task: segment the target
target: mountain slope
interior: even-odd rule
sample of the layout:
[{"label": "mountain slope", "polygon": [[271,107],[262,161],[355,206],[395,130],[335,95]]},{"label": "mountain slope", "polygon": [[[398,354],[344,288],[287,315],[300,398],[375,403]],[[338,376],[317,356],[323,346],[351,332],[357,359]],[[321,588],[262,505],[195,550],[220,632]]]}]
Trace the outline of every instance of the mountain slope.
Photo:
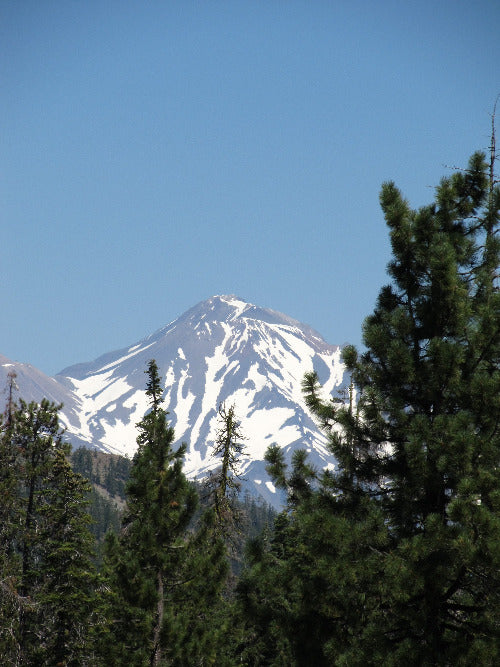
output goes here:
[{"label": "mountain slope", "polygon": [[77,429],[80,423],[80,401],[71,388],[55,379],[44,374],[32,365],[13,361],[0,354],[0,386],[3,390],[3,395],[0,404],[1,413],[6,406],[10,372],[15,372],[14,401],[20,397],[28,403],[31,401],[40,402],[43,397],[55,403],[64,405],[64,413],[62,421],[68,429]]},{"label": "mountain slope", "polygon": [[132,455],[136,447],[136,424],[142,417],[147,407],[144,372],[150,359],[154,358],[165,381],[164,398],[178,442],[185,441],[188,445],[185,470],[190,477],[201,477],[217,463],[210,457],[217,423],[217,408],[222,401],[234,405],[246,438],[247,454],[242,461],[246,488],[276,505],[280,503],[265,472],[263,458],[268,445],[275,443],[284,449],[288,457],[295,448],[307,448],[311,461],[320,468],[332,463],[323,438],[308,413],[301,394],[301,381],[305,372],[315,368],[327,393],[342,385],[344,369],[340,359],[340,347],[329,345],[312,329],[280,313],[252,305],[234,296],[216,296],[198,304],[167,326],[128,348],[106,354],[92,362],[66,368],[56,376],[57,385],[67,390],[77,403],[78,423],[72,410],[67,419],[68,434],[75,444],[86,444],[111,452]]}]

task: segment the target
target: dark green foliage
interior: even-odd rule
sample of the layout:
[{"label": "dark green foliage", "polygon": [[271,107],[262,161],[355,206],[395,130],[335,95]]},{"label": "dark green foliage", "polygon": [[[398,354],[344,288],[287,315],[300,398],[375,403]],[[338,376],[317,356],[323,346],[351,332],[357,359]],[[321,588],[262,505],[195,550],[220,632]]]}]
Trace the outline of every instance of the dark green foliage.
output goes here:
[{"label": "dark green foliage", "polygon": [[255,538],[264,534],[269,535],[273,530],[274,524],[277,514],[273,507],[262,500],[251,496],[247,493],[242,500],[238,501],[243,524],[242,532],[246,540]]},{"label": "dark green foliage", "polygon": [[[496,284],[499,247],[496,235],[500,197],[498,189],[490,191],[484,155],[473,155],[467,171],[443,180],[437,190],[435,204],[413,212],[392,183],[384,185],[380,199],[391,233],[393,259],[388,270],[394,282],[382,291],[374,314],[365,321],[364,338],[368,351],[359,357],[350,349],[345,358],[360,393],[358,420],[348,419],[344,409],[335,418],[358,448],[344,468],[355,477],[366,496],[369,491],[386,518],[391,546],[383,556],[387,590],[383,612],[372,618],[374,632],[380,632],[380,650],[394,662],[411,656],[422,664],[433,664],[437,657],[445,664],[478,661],[488,665],[496,661],[499,649],[500,567],[500,449],[499,444],[500,390],[500,296]],[[345,441],[334,441],[336,453],[345,449]]]},{"label": "dark green foliage", "polygon": [[[91,482],[88,511],[93,520],[89,528],[97,541],[98,554],[102,549],[105,535],[110,530],[118,534],[121,524],[121,519],[125,505],[125,487],[129,477],[132,462],[127,458],[94,450],[79,448],[71,453],[72,468]],[[234,540],[234,552],[230,560],[233,575],[240,572],[246,540],[260,535],[264,531],[271,533],[276,513],[272,506],[246,493],[242,500],[236,495],[231,501],[239,518],[239,530]],[[195,483],[195,487],[200,497],[200,506],[194,517],[191,528],[198,526],[204,511],[213,505],[213,499],[207,495],[207,486]],[[113,489],[119,490],[113,497]]]},{"label": "dark green foliage", "polygon": [[385,533],[383,522],[366,502],[355,507],[352,502],[334,495],[330,474],[319,474],[307,465],[304,452],[297,452],[293,458],[291,471],[287,471],[281,451],[275,447],[268,451],[269,470],[277,484],[288,489],[289,507],[277,518],[273,535],[268,540],[260,538],[249,545],[248,555],[250,567],[243,574],[238,586],[238,606],[247,639],[241,641],[240,652],[249,665],[334,665],[340,646],[348,644],[357,633],[361,632],[366,619],[367,605],[371,591],[374,607],[379,596],[378,578],[380,568],[375,550],[384,547]]},{"label": "dark green foliage", "polygon": [[4,664],[26,665],[81,664],[92,655],[91,633],[96,602],[96,575],[93,564],[93,541],[88,528],[91,518],[87,515],[85,498],[89,489],[82,477],[72,471],[67,458],[70,446],[63,442],[58,422],[58,407],[44,399],[40,404],[20,402],[19,407],[11,411],[1,438],[2,470],[4,462],[9,464],[9,475],[2,486],[9,489],[9,499],[4,508],[1,549],[2,557],[0,577],[2,592],[0,643]]},{"label": "dark green foliage", "polygon": [[43,561],[39,563],[40,589],[37,595],[39,605],[38,626],[43,629],[43,637],[36,653],[38,664],[80,664],[91,657],[92,653],[90,630],[97,617],[97,600],[96,596],[97,578],[93,563],[94,555],[94,541],[89,529],[91,519],[86,510],[89,485],[80,475],[73,472],[64,452],[59,450],[55,454],[49,474],[42,512],[44,519],[44,528],[41,533],[45,554]]},{"label": "dark green foliage", "polygon": [[197,495],[193,484],[188,482],[182,471],[185,444],[173,451],[174,432],[161,405],[161,384],[156,365],[154,361],[149,363],[147,390],[150,402],[150,410],[139,424],[138,449],[133,461],[127,491],[127,506],[119,537],[108,537],[107,569],[113,595],[110,603],[113,622],[110,631],[112,639],[103,650],[109,662],[131,665],[195,665],[203,658],[210,664],[217,645],[218,630],[208,627],[210,607],[214,605],[225,577],[227,568],[223,545],[214,535],[208,514],[204,519],[200,528],[193,533],[188,529],[197,505]]},{"label": "dark green foliage", "polygon": [[85,478],[91,483],[96,480],[96,476],[95,467],[93,463],[92,451],[82,447],[71,452],[71,461],[73,469]]},{"label": "dark green foliage", "polygon": [[240,586],[240,599],[254,640],[243,648],[251,664],[298,664],[337,665],[495,665],[500,659],[500,294],[498,290],[500,190],[493,186],[483,154],[474,154],[467,169],[440,182],[434,203],[414,212],[391,182],[382,186],[381,203],[390,230],[393,255],[389,268],[392,283],[381,290],[375,310],[363,325],[366,350],[361,356],[352,346],[344,350],[344,360],[353,380],[350,401],[322,401],[317,375],[310,373],[304,380],[305,400],[326,432],[339,468],[319,474],[309,468],[304,455],[296,454],[290,473],[285,467],[281,453],[273,448],[268,453],[269,469],[274,478],[288,493],[288,509],[272,542],[254,553],[251,569]]},{"label": "dark green foliage", "polygon": [[16,547],[17,542],[21,509],[21,500],[18,490],[18,479],[16,462],[17,456],[16,449],[11,445],[10,436],[10,430],[12,423],[8,421],[4,423],[0,422],[1,429],[0,436],[0,654],[13,660],[18,651],[17,635],[19,614],[21,606],[24,602],[18,594],[17,589],[20,567],[20,556],[19,551]]}]

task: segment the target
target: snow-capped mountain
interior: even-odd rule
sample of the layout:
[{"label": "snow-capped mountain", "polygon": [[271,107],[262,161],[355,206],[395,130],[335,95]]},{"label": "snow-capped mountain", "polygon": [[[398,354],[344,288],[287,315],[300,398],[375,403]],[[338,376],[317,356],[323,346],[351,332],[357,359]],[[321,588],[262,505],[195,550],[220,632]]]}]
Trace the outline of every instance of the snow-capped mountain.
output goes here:
[{"label": "snow-capped mountain", "polygon": [[341,348],[328,344],[311,328],[280,313],[252,305],[234,296],[216,296],[196,305],[170,324],[130,347],[103,355],[95,361],[69,367],[40,385],[41,390],[51,389],[54,399],[65,403],[61,419],[67,430],[67,437],[77,446],[84,445],[131,456],[136,448],[137,422],[141,420],[147,408],[145,371],[149,360],[154,358],[165,383],[164,400],[178,442],[186,442],[188,446],[184,470],[191,477],[201,477],[218,463],[211,455],[217,424],[218,405],[233,405],[246,439],[246,454],[242,460],[244,486],[252,493],[260,495],[277,507],[281,502],[265,470],[264,455],[268,446],[275,443],[284,449],[288,458],[296,448],[309,450],[311,462],[320,468],[332,464],[324,439],[308,412],[301,393],[301,382],[305,372],[315,369],[327,393],[343,385],[344,367],[340,360]]}]

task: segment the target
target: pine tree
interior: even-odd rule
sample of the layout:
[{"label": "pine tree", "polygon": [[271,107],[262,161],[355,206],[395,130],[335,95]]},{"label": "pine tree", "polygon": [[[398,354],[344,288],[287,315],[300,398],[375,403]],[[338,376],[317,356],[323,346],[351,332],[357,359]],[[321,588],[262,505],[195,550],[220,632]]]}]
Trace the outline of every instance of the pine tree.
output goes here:
[{"label": "pine tree", "polygon": [[182,471],[185,445],[173,450],[174,430],[167,422],[167,414],[162,407],[162,387],[156,363],[153,359],[149,364],[146,393],[149,398],[150,410],[139,424],[138,449],[133,460],[127,492],[127,507],[119,538],[109,537],[107,563],[114,599],[111,612],[113,616],[112,646],[108,648],[108,660],[130,665],[183,665],[198,664],[203,654],[210,656],[217,634],[209,625],[207,609],[221,587],[225,574],[225,559],[221,544],[208,539],[207,526],[195,532],[190,527],[197,505],[197,495],[193,484],[189,483]]},{"label": "pine tree", "polygon": [[[16,408],[14,393],[17,388],[15,381],[16,373],[11,370],[8,375],[7,396],[6,408],[3,419],[0,415],[0,561],[4,577],[6,573],[6,568],[10,560],[14,559],[14,538],[16,522],[16,504],[18,504],[17,489],[18,480],[16,474],[17,452],[11,441],[13,422],[13,416]],[[2,589],[7,592],[6,581],[2,580]]]},{"label": "pine tree", "polygon": [[40,582],[37,593],[39,638],[39,644],[35,653],[37,664],[78,665],[93,662],[93,632],[99,621],[99,604],[97,596],[97,577],[94,562],[94,541],[89,529],[91,519],[87,510],[90,486],[85,479],[73,471],[64,450],[55,450],[54,456],[45,485],[43,504],[40,510],[43,517],[43,526],[40,536],[44,546],[45,554],[38,571]]},{"label": "pine tree", "polygon": [[[359,392],[358,417],[349,408],[321,402],[314,373],[306,378],[306,393],[310,407],[322,421],[340,467],[333,479],[334,493],[368,504],[384,517],[388,544],[377,550],[383,576],[378,604],[370,612],[363,630],[344,655],[349,663],[375,655],[380,663],[389,664],[496,664],[500,655],[500,445],[500,296],[496,282],[499,262],[498,228],[500,197],[482,153],[471,157],[468,169],[441,181],[433,204],[413,211],[392,182],[382,186],[381,203],[391,236],[393,258],[388,269],[393,282],[381,290],[375,311],[364,323],[365,353],[359,355],[352,346],[344,350],[344,359]],[[332,432],[334,422],[343,430]]]},{"label": "pine tree", "polygon": [[0,655],[5,656],[7,660],[17,652],[17,644],[16,640],[19,614],[23,603],[17,591],[18,575],[20,564],[19,554],[16,548],[21,500],[18,493],[17,458],[16,451],[11,442],[12,413],[14,409],[12,399],[12,386],[13,378],[11,378],[8,404],[4,420],[0,417]]},{"label": "pine tree", "polygon": [[[297,608],[293,601],[294,580],[289,576],[292,571],[293,527],[285,511],[276,518],[272,537],[264,535],[248,541],[246,553],[246,566],[238,582],[236,603],[233,615],[233,664],[284,666],[294,667],[299,664],[294,656],[291,627],[295,626],[295,632],[300,631],[297,625]],[[311,660],[309,664],[318,664],[314,661],[315,657],[314,651],[310,656]]]},{"label": "pine tree", "polygon": [[210,502],[214,509],[216,522],[216,529],[230,547],[236,544],[242,517],[236,502],[240,487],[241,471],[240,473],[241,457],[245,450],[244,443],[245,438],[242,433],[241,426],[235,414],[235,406],[231,405],[228,409],[223,402],[219,407],[219,423],[212,455],[220,459],[220,465],[214,474],[210,476],[206,484],[208,491]]},{"label": "pine tree", "polygon": [[11,407],[5,430],[2,435],[2,458],[10,460],[9,498],[2,535],[2,551],[9,557],[1,563],[3,589],[7,606],[1,610],[9,616],[0,633],[4,664],[24,665],[81,664],[89,649],[87,640],[91,610],[95,605],[95,573],[92,559],[93,553],[84,496],[88,488],[80,477],[72,473],[67,457],[69,446],[63,440],[58,421],[58,407],[45,399],[39,404],[20,401],[19,406]]},{"label": "pine tree", "polygon": [[19,623],[19,648],[22,662],[28,661],[39,644],[36,596],[40,585],[39,568],[45,556],[45,546],[40,537],[44,527],[43,507],[45,486],[52,462],[54,453],[64,447],[59,429],[57,415],[59,407],[44,399],[40,405],[33,402],[27,404],[21,400],[19,409],[15,412],[11,436],[11,446],[17,450],[19,461],[19,492],[23,501],[20,517],[20,529],[17,540],[17,547],[21,561],[18,586],[19,595],[23,603],[20,608]]},{"label": "pine tree", "polygon": [[[320,667],[332,665],[364,626],[369,608],[378,604],[380,567],[376,553],[385,543],[384,523],[367,502],[353,502],[352,497],[339,495],[335,489],[333,476],[329,471],[320,473],[309,465],[304,450],[293,453],[291,470],[286,466],[282,450],[275,446],[267,451],[268,470],[276,485],[287,492],[287,507],[276,520],[274,533],[269,540],[256,540],[248,553],[250,568],[245,571],[238,585],[238,602],[250,642],[242,642],[241,653],[244,660],[256,665],[316,665]],[[357,662],[351,658],[346,664],[369,664],[366,659]]]},{"label": "pine tree", "polygon": [[[363,355],[350,346],[344,350],[344,360],[353,380],[347,401],[324,401],[317,376],[312,372],[303,379],[306,401],[329,437],[329,447],[337,460],[336,470],[319,472],[308,467],[305,453],[296,453],[289,472],[279,449],[271,448],[266,456],[274,483],[287,491],[289,501],[276,538],[267,548],[256,549],[239,589],[251,643],[241,649],[252,664],[296,664],[339,665],[495,665],[500,659],[500,302],[498,286],[500,193],[482,154],[474,154],[467,169],[441,181],[433,204],[413,211],[392,182],[382,186],[381,203],[391,234],[393,258],[388,270],[393,282],[381,290],[375,311],[365,322]],[[289,652],[286,659],[273,645]]]}]

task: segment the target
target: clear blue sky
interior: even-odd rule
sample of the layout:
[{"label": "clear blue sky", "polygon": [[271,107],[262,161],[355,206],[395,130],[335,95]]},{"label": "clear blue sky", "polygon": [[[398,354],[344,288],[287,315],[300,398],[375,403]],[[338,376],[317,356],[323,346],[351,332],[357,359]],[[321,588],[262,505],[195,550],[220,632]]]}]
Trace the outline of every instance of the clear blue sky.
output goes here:
[{"label": "clear blue sky", "polygon": [[415,207],[428,202],[447,165],[465,166],[472,151],[488,148],[491,110],[500,88],[500,4],[499,0],[341,1],[312,0],[152,1],[0,0],[0,141],[1,305],[0,354],[31,363],[48,374],[138,341],[210,295],[232,292],[251,302],[279,310],[314,327],[331,343],[360,342],[362,321],[372,310],[390,256],[387,234],[378,203],[380,184],[394,179]]}]

